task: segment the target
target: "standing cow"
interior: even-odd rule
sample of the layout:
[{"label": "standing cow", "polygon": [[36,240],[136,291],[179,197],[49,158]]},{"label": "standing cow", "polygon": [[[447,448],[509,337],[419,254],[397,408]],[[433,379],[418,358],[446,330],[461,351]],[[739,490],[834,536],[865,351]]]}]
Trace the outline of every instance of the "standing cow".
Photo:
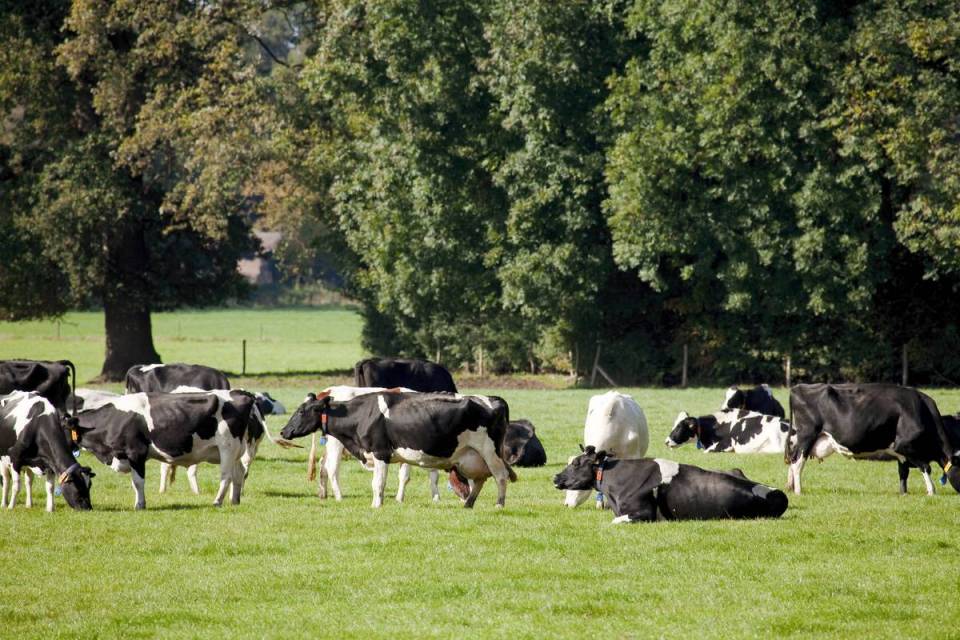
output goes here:
[{"label": "standing cow", "polygon": [[663,459],[645,459],[622,460],[608,456],[606,452],[587,447],[584,453],[573,460],[554,480],[556,488],[569,491],[595,489],[607,496],[615,516],[613,523],[623,523],[661,520],[702,519],[729,519],[776,518],[784,513],[789,503],[783,491],[748,480],[740,471],[724,472],[712,471]]},{"label": "standing cow", "polygon": [[0,395],[8,394],[14,391],[34,391],[51,402],[58,411],[65,412],[71,408],[67,406],[67,399],[71,392],[70,379],[71,374],[75,385],[76,378],[75,367],[69,360],[49,361],[19,360],[0,361]]},{"label": "standing cow", "polygon": [[797,494],[801,493],[801,474],[806,460],[811,457],[821,460],[835,452],[848,457],[879,460],[897,460],[900,465],[901,493],[906,491],[906,472],[909,465],[919,468],[923,475],[928,495],[934,495],[934,486],[930,476],[930,462],[940,463],[953,488],[960,492],[960,451],[951,450],[941,417],[934,401],[928,396],[912,388],[888,384],[801,384],[791,388],[790,403],[792,422],[785,451],[785,461],[789,465],[787,487]]},{"label": "standing cow", "polygon": [[[603,450],[622,459],[631,459],[640,458],[645,455],[649,445],[649,433],[646,417],[641,407],[631,396],[614,391],[591,397],[585,422],[583,446],[592,446],[597,450]],[[581,490],[567,490],[564,504],[569,507],[575,507],[583,503],[591,494],[590,488]],[[603,508],[603,496],[598,494],[597,508]]]},{"label": "standing cow", "polygon": [[[14,507],[20,486],[20,472],[33,467],[45,476],[46,502],[46,511],[54,511],[54,481],[59,483],[63,497],[72,508],[80,510],[91,510],[90,491],[94,474],[89,467],[82,467],[72,456],[70,443],[62,429],[59,413],[49,400],[34,392],[18,391],[0,396],[0,475],[2,479],[2,490],[0,504],[6,501],[8,482],[12,485],[8,505],[10,509]],[[33,502],[28,495],[28,507]],[[28,483],[28,492],[32,489]]]},{"label": "standing cow", "polygon": [[[506,485],[510,475],[508,467],[500,457],[499,452],[509,419],[505,403],[498,407],[479,398],[441,394],[382,392],[361,395],[347,402],[336,402],[329,395],[306,401],[291,418],[282,433],[284,438],[302,437],[319,429],[323,435],[336,437],[357,459],[370,461],[374,469],[372,507],[382,506],[388,463],[405,462],[428,468],[451,469],[457,465],[462,455],[471,449],[479,453],[497,481],[499,490],[497,506],[502,507],[505,501]],[[477,481],[464,504],[468,508],[472,507],[484,481]]]},{"label": "standing cow", "polygon": [[724,402],[720,411],[739,410],[745,410],[781,418],[785,417],[784,409],[774,396],[772,391],[768,385],[762,384],[745,391],[734,385],[727,389]]},{"label": "standing cow", "polygon": [[135,509],[145,509],[144,483],[146,462],[152,458],[172,465],[187,466],[203,462],[218,463],[222,479],[213,504],[220,507],[229,486],[233,505],[239,503],[244,480],[262,437],[269,434],[251,395],[245,392],[220,390],[200,393],[162,394],[133,393],[121,396],[97,409],[78,413],[74,430],[78,446],[91,452],[103,463],[120,473],[130,473],[135,494]]},{"label": "standing cow", "polygon": [[744,410],[732,410],[694,418],[684,411],[679,414],[672,430],[664,443],[671,448],[675,448],[695,438],[697,448],[709,452],[761,453],[783,453],[790,422],[777,417]]}]

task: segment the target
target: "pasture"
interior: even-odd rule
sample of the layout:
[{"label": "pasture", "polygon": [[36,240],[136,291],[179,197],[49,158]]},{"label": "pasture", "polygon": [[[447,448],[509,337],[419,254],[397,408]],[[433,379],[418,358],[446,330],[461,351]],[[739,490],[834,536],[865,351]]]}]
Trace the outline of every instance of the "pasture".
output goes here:
[{"label": "pasture", "polygon": [[[592,502],[571,511],[550,481],[579,443],[590,390],[469,389],[501,395],[509,402],[512,416],[532,419],[549,456],[547,468],[517,470],[521,480],[509,486],[505,510],[494,510],[495,485],[487,484],[473,511],[464,511],[448,489],[437,504],[430,502],[426,472],[414,470],[404,505],[389,499],[380,511],[371,510],[370,474],[351,461],[342,466],[343,502],[319,501],[305,474],[306,450],[283,450],[265,441],[249,476],[241,506],[211,507],[218,472],[210,465],[200,466],[201,497],[190,494],[184,471],[166,495],[157,495],[157,462],[147,465],[147,511],[134,512],[130,481],[82,453],[81,461],[94,467],[93,513],[73,513],[59,497],[54,515],[42,512],[42,482],[35,485],[34,498],[41,506],[0,513],[0,636],[12,638],[99,637],[583,637],[953,637],[957,631],[960,557],[957,529],[960,499],[948,486],[928,499],[919,472],[911,475],[910,496],[898,497],[896,464],[829,459],[804,470],[804,496],[790,496],[790,506],[782,520],[611,525],[612,513],[594,510]],[[716,408],[724,396],[721,388],[628,390],[646,411],[651,433],[651,454],[711,468],[741,467],[750,478],[782,488],[787,470],[779,455],[702,454],[691,445],[669,452],[663,442],[679,410],[703,414]],[[297,340],[275,334],[272,371],[321,371],[347,368],[362,353],[356,341],[309,348],[341,358],[317,356],[311,365],[304,351],[319,327],[347,327],[350,320],[298,318],[286,325]],[[82,366],[81,380],[96,374],[98,359],[83,360],[72,348],[85,341],[60,340],[61,351],[25,331],[12,341],[10,325],[1,326],[0,356],[70,357]],[[321,375],[239,379],[237,386],[266,389],[293,409],[307,390],[344,379]],[[217,359],[221,342],[198,334],[178,353],[175,340],[157,342],[161,355],[235,368]],[[211,312],[211,327],[239,334],[260,312]],[[931,390],[944,413],[960,409],[958,390]],[[271,415],[268,425],[276,436],[287,418]],[[219,324],[219,314],[237,314],[234,325]],[[396,488],[396,466],[391,464],[388,497]],[[787,392],[777,388],[777,397],[786,404]]]}]

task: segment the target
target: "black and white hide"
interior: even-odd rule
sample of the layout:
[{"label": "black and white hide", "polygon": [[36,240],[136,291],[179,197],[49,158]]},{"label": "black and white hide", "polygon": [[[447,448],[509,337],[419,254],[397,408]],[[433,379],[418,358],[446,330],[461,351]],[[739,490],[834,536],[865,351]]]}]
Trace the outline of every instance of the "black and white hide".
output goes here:
[{"label": "black and white hide", "polygon": [[732,410],[699,417],[690,416],[687,412],[681,412],[676,419],[672,431],[664,443],[672,449],[691,441],[695,441],[698,449],[703,449],[706,453],[724,452],[747,453],[783,453],[789,428],[789,422],[779,417],[742,410]]},{"label": "black and white hide", "polygon": [[562,490],[582,490],[595,489],[603,493],[615,515],[614,523],[639,522],[661,520],[683,520],[776,518],[783,514],[788,504],[786,495],[780,490],[751,481],[738,471],[728,472],[713,471],[668,460],[647,458],[624,460],[608,457],[606,452],[587,447],[584,453],[574,459],[554,480],[556,488]]}]

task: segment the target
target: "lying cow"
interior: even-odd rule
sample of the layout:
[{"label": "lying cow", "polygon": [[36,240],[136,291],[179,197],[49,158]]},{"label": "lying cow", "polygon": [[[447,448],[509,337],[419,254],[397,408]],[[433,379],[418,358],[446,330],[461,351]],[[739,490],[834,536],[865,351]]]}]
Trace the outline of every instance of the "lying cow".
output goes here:
[{"label": "lying cow", "polygon": [[762,384],[745,391],[740,389],[736,386],[732,386],[727,389],[724,402],[721,407],[721,411],[738,410],[745,410],[781,418],[785,418],[785,413],[781,404],[777,401],[768,385]]},{"label": "lying cow", "polygon": [[67,406],[67,399],[72,388],[69,383],[71,372],[75,383],[76,376],[74,364],[68,360],[53,361],[8,360],[0,362],[0,395],[11,393],[18,390],[25,391],[34,391],[49,400],[58,411],[64,412],[71,408]]},{"label": "lying cow", "polygon": [[354,369],[356,387],[381,387],[388,388],[403,387],[422,392],[443,392],[458,393],[451,375],[447,369],[436,363],[420,359],[386,358],[369,358],[356,363]]},{"label": "lying cow", "polygon": [[623,460],[611,457],[606,452],[587,447],[584,453],[574,459],[554,480],[557,489],[579,491],[597,490],[606,496],[615,515],[613,522],[618,523],[659,520],[776,518],[784,513],[788,504],[786,495],[780,490],[748,480],[741,472],[718,472],[662,459],[641,459]]},{"label": "lying cow", "polygon": [[785,461],[789,465],[787,487],[800,495],[801,489],[800,477],[806,460],[811,457],[821,460],[835,452],[847,457],[878,460],[897,460],[900,465],[900,491],[906,492],[906,478],[909,466],[918,467],[922,472],[928,495],[933,495],[935,491],[930,475],[932,461],[940,464],[954,489],[960,491],[960,451],[951,448],[942,419],[935,403],[930,397],[912,388],[888,384],[800,384],[791,389],[790,402],[792,422],[785,450]]},{"label": "lying cow", "polygon": [[[374,469],[372,507],[382,506],[388,463],[405,462],[423,467],[449,470],[458,465],[462,456],[472,449],[480,455],[498,483],[498,508],[504,505],[509,470],[499,453],[509,420],[506,403],[501,400],[428,393],[379,392],[360,395],[346,402],[336,401],[329,395],[319,396],[302,404],[282,432],[284,438],[302,437],[319,429],[323,435],[337,439],[358,459],[370,461]],[[467,508],[472,507],[484,482],[478,480],[465,502]]]},{"label": "lying cow", "polygon": [[263,436],[269,434],[251,395],[243,391],[221,391],[199,393],[165,394],[134,393],[121,396],[97,409],[81,412],[76,416],[77,424],[73,429],[77,445],[91,452],[103,463],[120,473],[130,473],[135,494],[135,509],[142,509],[146,507],[144,490],[146,461],[152,458],[169,464],[187,466],[202,462],[219,463],[221,482],[213,504],[220,507],[229,486],[233,505],[239,503],[244,480]]},{"label": "lying cow", "polygon": [[[6,500],[9,474],[12,487],[7,507],[13,509],[20,487],[20,474],[23,469],[35,469],[45,476],[46,502],[46,512],[54,511],[54,481],[59,483],[63,497],[72,508],[80,510],[91,510],[90,491],[94,474],[90,468],[81,466],[73,457],[70,444],[63,432],[58,411],[49,400],[34,392],[17,391],[0,397],[0,470],[2,477],[2,497]],[[32,506],[31,484],[28,484],[27,506]]]},{"label": "lying cow", "polygon": [[[510,420],[500,453],[502,459],[511,467],[539,467],[545,465],[547,460],[545,450],[535,432],[535,428],[530,421],[524,419]],[[486,465],[478,454],[470,459],[462,459],[458,468],[450,471],[448,482],[453,491],[461,500],[465,500],[471,489],[470,482],[493,477]]]},{"label": "lying cow", "polygon": [[[604,450],[622,459],[634,459],[643,457],[646,453],[649,445],[649,433],[645,415],[641,407],[631,396],[614,391],[594,396],[590,398],[584,429],[584,445],[593,447],[597,450]],[[566,493],[565,506],[575,507],[584,502],[591,494],[590,488],[582,490],[571,490]],[[600,493],[597,502],[597,508],[603,508],[603,497]]]},{"label": "lying cow", "polygon": [[676,448],[695,438],[697,448],[709,452],[761,453],[783,453],[790,422],[777,417],[743,410],[733,410],[694,418],[684,411],[679,414],[672,430],[664,443],[671,448]]}]

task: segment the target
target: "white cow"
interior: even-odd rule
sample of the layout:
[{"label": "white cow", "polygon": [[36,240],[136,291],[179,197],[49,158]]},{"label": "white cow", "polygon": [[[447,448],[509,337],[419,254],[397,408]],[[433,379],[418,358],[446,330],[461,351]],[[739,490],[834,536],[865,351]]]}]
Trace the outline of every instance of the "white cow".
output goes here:
[{"label": "white cow", "polygon": [[[593,446],[598,451],[604,450],[620,459],[632,459],[641,458],[646,454],[649,444],[649,433],[646,417],[641,407],[631,396],[614,391],[591,397],[584,427],[583,446]],[[564,504],[569,507],[575,507],[583,503],[591,494],[592,490],[567,490]],[[603,508],[602,496],[597,502],[597,508]]]}]

